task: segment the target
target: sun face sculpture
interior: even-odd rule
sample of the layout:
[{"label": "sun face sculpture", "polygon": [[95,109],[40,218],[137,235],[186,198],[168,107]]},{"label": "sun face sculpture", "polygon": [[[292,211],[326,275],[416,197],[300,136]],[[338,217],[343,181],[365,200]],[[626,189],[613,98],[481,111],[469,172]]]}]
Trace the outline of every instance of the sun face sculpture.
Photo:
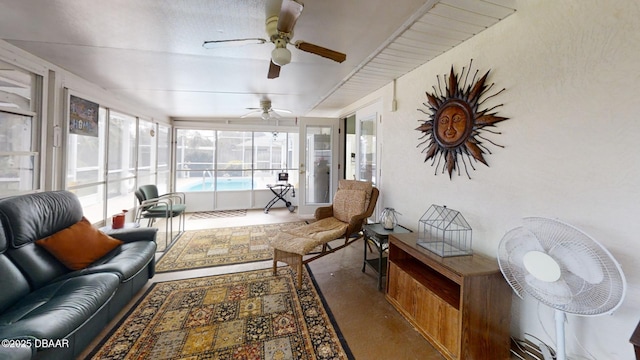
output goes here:
[{"label": "sun face sculpture", "polygon": [[466,73],[464,66],[460,78],[465,78],[461,85],[452,66],[448,79],[444,75],[445,91],[441,88],[440,79],[438,75],[438,89],[433,87],[434,93],[426,92],[428,103],[423,103],[428,109],[417,109],[430,117],[426,120],[419,120],[423,124],[416,129],[424,134],[418,139],[422,140],[417,147],[425,147],[421,152],[426,153],[425,161],[432,160],[431,165],[436,167],[436,174],[442,163],[442,172],[448,171],[450,179],[455,170],[460,176],[460,164],[462,164],[469,179],[469,167],[475,170],[474,163],[478,161],[488,166],[483,154],[492,154],[482,140],[499,147],[503,147],[483,136],[483,131],[495,134],[501,134],[491,129],[497,123],[508,119],[489,112],[503,105],[497,105],[491,108],[480,110],[484,102],[505,90],[505,88],[492,95],[483,98],[495,84],[485,85],[489,71],[477,81],[478,69],[467,86],[471,66],[471,62]]}]

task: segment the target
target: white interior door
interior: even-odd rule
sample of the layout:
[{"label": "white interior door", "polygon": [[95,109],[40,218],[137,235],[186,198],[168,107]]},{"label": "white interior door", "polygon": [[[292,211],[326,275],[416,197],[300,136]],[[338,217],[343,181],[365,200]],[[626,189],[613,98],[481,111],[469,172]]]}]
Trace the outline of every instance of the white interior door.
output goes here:
[{"label": "white interior door", "polygon": [[312,216],[316,208],[330,204],[337,185],[338,175],[338,138],[337,134],[338,124],[338,119],[324,118],[301,118],[299,123],[300,129],[300,137],[299,192],[298,214],[302,216]]},{"label": "white interior door", "polygon": [[370,181],[376,186],[379,184],[378,153],[379,155],[378,130],[377,126],[381,110],[381,104],[378,102],[361,109],[356,112],[356,126],[355,137],[356,141],[355,174],[357,180]]},{"label": "white interior door", "polygon": [[[380,188],[381,182],[380,177],[381,173],[378,160],[382,149],[380,138],[379,130],[377,126],[381,119],[382,109],[382,104],[380,101],[361,109],[356,112],[356,127],[355,135],[356,143],[355,170],[356,180],[371,181],[375,187]],[[376,208],[370,220],[375,222],[379,215],[381,201],[378,201]]]}]

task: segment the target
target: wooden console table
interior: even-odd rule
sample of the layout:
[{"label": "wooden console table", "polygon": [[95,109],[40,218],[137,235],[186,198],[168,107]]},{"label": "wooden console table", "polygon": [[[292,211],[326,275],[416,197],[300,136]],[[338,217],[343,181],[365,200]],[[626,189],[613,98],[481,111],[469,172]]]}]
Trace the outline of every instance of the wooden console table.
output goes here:
[{"label": "wooden console table", "polygon": [[634,347],[635,356],[637,360],[640,360],[640,323],[638,323],[638,324],[634,331],[630,340]]},{"label": "wooden console table", "polygon": [[417,245],[417,233],[389,235],[389,250],[387,276],[386,298],[405,318],[415,326],[426,339],[448,359],[510,359],[510,316],[512,293],[510,287],[504,279],[495,260],[478,254],[443,258]]}]

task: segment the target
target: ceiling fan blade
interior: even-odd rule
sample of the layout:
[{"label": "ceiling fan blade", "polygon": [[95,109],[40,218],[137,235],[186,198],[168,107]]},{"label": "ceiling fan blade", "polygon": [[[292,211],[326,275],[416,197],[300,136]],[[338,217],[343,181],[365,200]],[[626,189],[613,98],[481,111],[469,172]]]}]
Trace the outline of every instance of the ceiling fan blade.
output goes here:
[{"label": "ceiling fan blade", "polygon": [[274,61],[270,61],[270,64],[268,72],[268,79],[272,79],[280,77],[279,76],[281,67],[273,62]]},{"label": "ceiling fan blade", "polygon": [[280,114],[279,114],[275,111],[272,109],[268,111],[269,116],[274,119],[278,119],[282,118]]},{"label": "ceiling fan blade", "polygon": [[250,112],[246,114],[241,116],[240,118],[245,118],[258,114],[262,113],[263,110],[261,109],[257,109],[255,110]]},{"label": "ceiling fan blade", "polygon": [[292,111],[291,110],[283,109],[275,108],[270,109],[277,112],[288,113],[292,113]]},{"label": "ceiling fan blade", "polygon": [[203,42],[202,46],[207,49],[211,49],[230,46],[240,46],[254,44],[263,44],[267,42],[267,39],[257,38],[239,38],[237,39],[213,40]]},{"label": "ceiling fan blade", "polygon": [[303,9],[303,4],[297,2],[293,0],[283,0],[279,16],[278,18],[277,29],[279,32],[290,33],[292,32],[298,18],[301,14]]},{"label": "ceiling fan blade", "polygon": [[303,41],[298,41],[295,43],[295,47],[303,51],[315,54],[332,60],[340,63],[346,60],[346,54],[342,53],[329,49]]}]

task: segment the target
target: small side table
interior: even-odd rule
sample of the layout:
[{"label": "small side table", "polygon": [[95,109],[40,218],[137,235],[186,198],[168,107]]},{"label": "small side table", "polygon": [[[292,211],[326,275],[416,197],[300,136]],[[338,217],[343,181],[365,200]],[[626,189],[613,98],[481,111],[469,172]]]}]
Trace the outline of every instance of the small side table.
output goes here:
[{"label": "small side table", "polygon": [[[378,272],[378,290],[382,290],[382,277],[386,275],[386,267],[387,258],[383,256],[384,251],[388,249],[388,238],[389,234],[409,233],[413,231],[397,224],[392,230],[387,230],[379,223],[372,223],[363,226],[364,240],[364,258],[362,272],[365,272],[366,266],[368,265]],[[373,244],[378,251],[378,257],[369,259],[367,257],[367,244]]]},{"label": "small side table", "polygon": [[126,223],[125,223],[123,228],[115,229],[113,229],[112,225],[107,225],[99,228],[100,231],[107,233],[120,230],[121,229],[128,229],[141,227],[139,223],[132,222],[128,222]]}]

